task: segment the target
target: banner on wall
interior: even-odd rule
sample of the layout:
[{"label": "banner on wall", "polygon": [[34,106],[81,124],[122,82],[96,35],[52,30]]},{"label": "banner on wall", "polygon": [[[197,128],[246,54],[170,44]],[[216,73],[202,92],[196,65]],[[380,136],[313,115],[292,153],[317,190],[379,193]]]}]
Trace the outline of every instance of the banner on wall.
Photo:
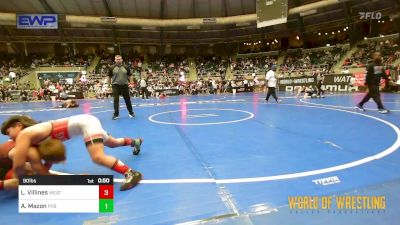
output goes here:
[{"label": "banner on wall", "polygon": [[[357,73],[353,73],[353,74],[355,78],[355,85],[360,87],[365,86],[365,80],[366,74],[363,72],[355,72]],[[385,86],[386,84],[384,79],[381,79],[380,84],[381,86]],[[388,70],[385,71],[387,75],[390,75],[390,71]]]},{"label": "banner on wall", "polygon": [[[327,91],[334,92],[354,91],[358,91],[359,86],[355,85],[352,88],[350,85],[350,81],[353,74],[333,74],[329,75],[325,75],[324,83],[321,88]],[[310,86],[316,86],[316,77],[310,76],[302,76],[304,77],[287,78],[283,78],[279,79],[279,91],[284,91],[291,92],[298,87],[305,86],[309,87]]]},{"label": "banner on wall", "polygon": [[60,80],[67,81],[72,79],[73,80],[78,76],[79,72],[73,71],[75,72],[37,72],[37,75],[41,85],[42,86],[44,85],[44,81],[48,79],[52,82],[59,82]]},{"label": "banner on wall", "polygon": [[355,72],[357,73],[353,73],[353,74],[355,78],[355,85],[358,86],[364,86],[365,82],[365,73],[363,72]]},{"label": "banner on wall", "polygon": [[56,14],[17,14],[16,17],[17,25],[17,29],[58,29],[58,15]]}]

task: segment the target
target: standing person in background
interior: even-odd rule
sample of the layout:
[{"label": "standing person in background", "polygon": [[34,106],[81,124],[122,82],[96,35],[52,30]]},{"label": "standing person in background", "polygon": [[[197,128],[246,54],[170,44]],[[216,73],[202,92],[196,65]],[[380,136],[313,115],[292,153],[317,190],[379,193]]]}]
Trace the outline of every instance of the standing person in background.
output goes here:
[{"label": "standing person in background", "polygon": [[6,92],[4,87],[0,87],[0,91],[1,99],[0,101],[5,102],[6,100]]},{"label": "standing person in background", "polygon": [[325,77],[324,76],[320,71],[321,70],[317,70],[316,72],[317,90],[317,97],[324,97],[320,94],[324,94],[325,92],[326,91],[322,90],[322,85],[324,82]]},{"label": "standing person in background", "polygon": [[367,66],[367,71],[365,84],[368,86],[368,92],[362,100],[361,102],[356,105],[356,109],[363,111],[365,111],[364,107],[362,106],[372,98],[376,102],[379,112],[380,113],[385,114],[389,112],[389,110],[385,109],[381,101],[379,87],[381,78],[383,78],[387,80],[389,79],[384,70],[384,68],[382,62],[382,57],[380,52],[374,52],[373,54],[372,52],[372,57],[373,61]]},{"label": "standing person in background", "polygon": [[139,84],[140,86],[140,91],[142,95],[142,99],[146,99],[144,98],[148,99],[147,88],[147,83],[145,78],[143,76],[140,80]]},{"label": "standing person in background", "polygon": [[32,100],[34,101],[38,100],[38,91],[34,89],[32,89]]},{"label": "standing person in background", "polygon": [[249,91],[249,84],[247,79],[244,79],[243,82],[245,91],[244,89],[244,91],[247,92]]},{"label": "standing person in background", "polygon": [[257,75],[256,77],[256,73],[254,73],[252,74],[254,87],[254,92],[257,92],[259,89],[260,82],[259,81]]},{"label": "standing person in background", "polygon": [[231,80],[230,82],[233,95],[234,94],[235,96],[237,89],[237,85],[235,80]]},{"label": "standing person in background", "polygon": [[6,90],[5,88],[5,102],[9,102],[12,100],[11,96],[12,98],[11,94],[11,90],[9,86]]},{"label": "standing person in background", "polygon": [[14,71],[10,71],[9,74],[10,81],[13,83],[17,80],[16,77],[16,73]]},{"label": "standing person in background", "polygon": [[212,82],[210,83],[212,83],[213,93],[216,94],[217,94],[218,90],[218,86],[216,81],[213,79],[212,78]]},{"label": "standing person in background", "polygon": [[28,92],[26,90],[22,90],[20,94],[20,100],[23,101],[28,101],[29,100],[28,96]]},{"label": "standing person in background", "polygon": [[186,80],[185,79],[185,73],[182,69],[182,71],[180,71],[180,74],[179,81],[182,86],[184,84]]},{"label": "standing person in background", "polygon": [[128,67],[123,65],[123,60],[121,55],[115,55],[115,65],[111,66],[108,73],[108,84],[112,86],[112,92],[114,100],[114,114],[112,118],[114,120],[118,119],[119,115],[119,96],[122,95],[123,97],[129,113],[129,117],[132,118],[136,116],[133,111],[129,93],[128,81],[128,77],[130,78],[130,82],[133,82],[133,78],[131,72],[131,71]]},{"label": "standing person in background", "polygon": [[400,92],[400,63],[397,67],[396,72],[397,78],[396,82],[397,86],[397,92]]},{"label": "standing person in background", "polygon": [[278,99],[276,95],[276,90],[277,80],[275,74],[276,69],[276,65],[272,65],[271,69],[267,72],[266,76],[266,80],[267,90],[266,102],[268,102],[270,96],[272,95],[272,96],[278,103]]}]

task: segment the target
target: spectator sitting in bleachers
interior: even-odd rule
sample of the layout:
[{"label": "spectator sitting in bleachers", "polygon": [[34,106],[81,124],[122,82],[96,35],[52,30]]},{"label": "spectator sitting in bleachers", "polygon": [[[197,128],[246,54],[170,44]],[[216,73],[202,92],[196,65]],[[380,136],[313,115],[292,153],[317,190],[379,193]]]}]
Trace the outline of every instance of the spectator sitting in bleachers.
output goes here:
[{"label": "spectator sitting in bleachers", "polygon": [[198,56],[196,59],[196,67],[197,75],[201,78],[213,76],[225,77],[226,72],[228,64],[228,61],[222,58],[223,57],[218,57],[214,55],[208,55],[206,56]]},{"label": "spectator sitting in bleachers", "polygon": [[391,39],[393,40],[379,41],[374,41],[368,42],[364,44],[358,45],[359,50],[351,55],[349,59],[348,57],[343,65],[343,66],[358,67],[364,67],[370,62],[368,62],[370,54],[376,51],[382,52],[383,64],[388,66],[398,59],[400,55],[399,40],[397,39]]},{"label": "spectator sitting in bleachers", "polygon": [[263,74],[268,70],[269,66],[275,63],[277,59],[276,56],[270,57],[272,56],[259,56],[253,57],[255,56],[251,57],[245,57],[237,58],[236,61],[231,60],[231,68],[235,76],[240,76],[244,74]]}]

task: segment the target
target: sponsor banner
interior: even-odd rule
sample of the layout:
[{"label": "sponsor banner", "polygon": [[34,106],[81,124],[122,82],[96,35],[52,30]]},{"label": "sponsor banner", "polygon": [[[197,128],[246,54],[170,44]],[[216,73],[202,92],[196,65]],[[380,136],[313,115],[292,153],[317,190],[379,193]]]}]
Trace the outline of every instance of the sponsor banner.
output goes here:
[{"label": "sponsor banner", "polygon": [[84,97],[83,92],[79,91],[75,92],[69,92],[68,94],[68,98],[71,99],[84,99]]},{"label": "sponsor banner", "polygon": [[56,14],[17,14],[17,29],[58,29],[58,15]]},{"label": "sponsor banner", "polygon": [[357,72],[353,74],[355,78],[355,84],[353,85],[358,86],[364,86],[365,84],[365,76],[366,76],[365,72]]},{"label": "sponsor banner", "polygon": [[216,18],[203,18],[203,24],[212,24],[216,23]]},{"label": "sponsor banner", "polygon": [[[358,86],[354,85],[352,88],[350,85],[350,80],[353,75],[351,74],[333,74],[329,75],[325,75],[324,81],[322,85],[322,89],[326,91],[336,92],[338,91],[342,92],[343,91],[358,91]],[[279,91],[284,91],[291,92],[300,87],[304,86],[311,87],[315,87],[317,84],[316,77],[304,76],[305,77],[283,78],[278,79],[279,83]]]},{"label": "sponsor banner", "polygon": [[[355,72],[357,73],[353,73],[353,74],[355,78],[355,84],[353,85],[358,86],[360,87],[365,86],[365,84],[366,74],[363,72]],[[381,79],[380,84],[381,86],[385,86],[386,84],[385,79]],[[387,70],[385,71],[387,75],[390,75],[390,71]]]},{"label": "sponsor banner", "polygon": [[65,80],[63,81],[70,79],[74,79],[78,76],[79,72],[37,72],[37,75],[42,87],[44,85],[44,81],[48,79],[52,82],[60,82],[60,80]]},{"label": "sponsor banner", "polygon": [[117,22],[117,18],[115,17],[100,17],[101,22],[106,23],[115,23]]},{"label": "sponsor banner", "polygon": [[169,96],[175,95],[179,95],[179,89],[163,89],[159,90],[156,90],[156,92],[162,92]]}]

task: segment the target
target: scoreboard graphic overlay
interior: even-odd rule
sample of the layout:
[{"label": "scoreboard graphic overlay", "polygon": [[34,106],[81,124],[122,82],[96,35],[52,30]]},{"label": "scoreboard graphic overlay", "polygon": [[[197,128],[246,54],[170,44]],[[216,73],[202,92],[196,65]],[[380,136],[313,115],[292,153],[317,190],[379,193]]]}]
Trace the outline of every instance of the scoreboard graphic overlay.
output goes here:
[{"label": "scoreboard graphic overlay", "polygon": [[19,178],[19,188],[18,192],[19,202],[19,212],[22,213],[112,213],[114,210],[113,175],[61,175],[59,176],[24,176]]}]

